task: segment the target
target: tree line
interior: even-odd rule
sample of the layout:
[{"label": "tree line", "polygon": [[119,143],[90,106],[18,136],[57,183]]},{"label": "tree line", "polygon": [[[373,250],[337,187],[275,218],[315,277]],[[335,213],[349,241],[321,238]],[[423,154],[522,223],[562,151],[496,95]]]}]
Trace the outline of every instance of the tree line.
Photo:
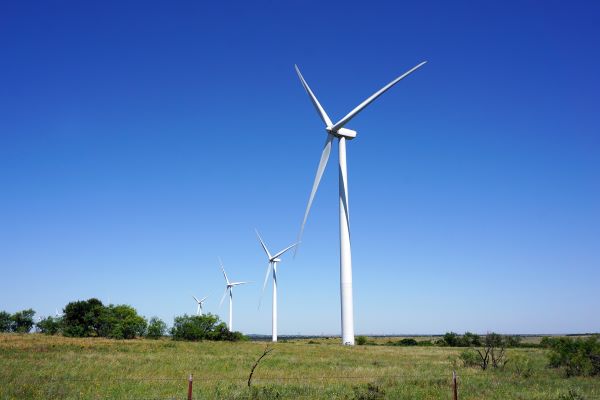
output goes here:
[{"label": "tree line", "polygon": [[34,322],[35,311],[31,309],[24,310],[11,314],[5,311],[0,311],[0,332],[27,333],[34,329],[38,332],[50,335],[55,335],[59,334],[68,337],[101,337],[117,339],[131,339],[143,337],[153,339],[158,339],[168,334],[175,340],[183,340],[196,341],[202,340],[233,341],[245,340],[245,336],[238,332],[230,332],[225,323],[220,321],[216,315],[208,314],[200,316],[190,316],[186,314],[175,317],[173,327],[168,331],[166,323],[157,317],[153,317],[148,320],[137,313],[136,309],[128,305],[105,305],[99,300],[95,298],[70,302],[64,307],[62,316],[49,316]]}]

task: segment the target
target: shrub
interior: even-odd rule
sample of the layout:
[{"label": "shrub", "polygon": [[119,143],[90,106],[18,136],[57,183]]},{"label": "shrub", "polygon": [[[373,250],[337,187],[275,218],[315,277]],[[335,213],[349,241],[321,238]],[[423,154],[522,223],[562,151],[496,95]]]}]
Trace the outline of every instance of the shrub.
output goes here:
[{"label": "shrub", "polygon": [[403,338],[405,339],[401,339],[398,343],[402,346],[414,346],[418,345],[418,343],[415,339],[411,338]]},{"label": "shrub", "polygon": [[517,375],[524,378],[530,378],[533,373],[533,369],[532,365],[531,360],[521,355],[519,355],[512,358],[511,361],[512,366],[515,373]]},{"label": "shrub", "polygon": [[164,321],[163,321],[157,317],[152,317],[148,324],[146,338],[157,339],[165,335],[167,330],[167,327]]},{"label": "shrub", "polygon": [[432,340],[426,340],[422,341],[418,341],[417,343],[417,346],[431,346],[435,345],[430,341]]},{"label": "shrub", "polygon": [[466,349],[460,353],[459,357],[462,362],[464,367],[472,367],[481,366],[480,362],[480,358],[477,352],[471,349]]},{"label": "shrub", "polygon": [[586,400],[586,399],[578,390],[574,388],[570,388],[567,393],[563,393],[559,395],[557,400]]},{"label": "shrub", "polygon": [[370,383],[366,385],[360,385],[354,386],[354,399],[361,400],[372,400],[381,399],[385,398],[385,391],[380,386]]},{"label": "shrub", "polygon": [[360,336],[356,337],[356,341],[355,339],[357,345],[365,345],[367,341],[367,338],[364,336]]},{"label": "shrub", "polygon": [[556,338],[546,342],[552,348],[549,357],[549,366],[555,368],[563,368],[567,377],[574,376],[596,376],[600,375],[600,343],[597,336],[592,336],[585,339]]},{"label": "shrub", "polygon": [[57,317],[52,317],[50,316],[43,319],[36,324],[37,328],[39,329],[41,333],[50,335],[54,335],[60,332],[61,326],[61,318]]}]

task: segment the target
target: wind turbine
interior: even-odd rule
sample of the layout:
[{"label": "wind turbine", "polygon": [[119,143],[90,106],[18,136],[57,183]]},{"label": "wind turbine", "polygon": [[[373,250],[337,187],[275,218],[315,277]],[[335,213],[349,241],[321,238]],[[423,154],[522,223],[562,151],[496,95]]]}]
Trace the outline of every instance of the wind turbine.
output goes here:
[{"label": "wind turbine", "polygon": [[335,124],[331,120],[304,79],[297,65],[295,67],[298,76],[312,103],[325,125],[327,136],[307,205],[299,236],[300,241],[312,203],[330,155],[333,139],[338,138],[339,162],[339,210],[340,232],[340,276],[341,310],[342,343],[346,345],[354,345],[354,332],[352,286],[352,269],[349,224],[348,185],[346,158],[346,140],[350,140],[356,137],[357,132],[343,127],[366,107],[385,92],[401,80],[425,64],[426,60],[398,77],[376,92],[356,107]]},{"label": "wind turbine", "polygon": [[192,294],[192,296],[197,303],[197,314],[195,315],[203,315],[203,304],[205,300],[206,300],[208,296],[204,297],[203,299],[199,300],[194,296]]},{"label": "wind turbine", "polygon": [[247,281],[237,282],[230,282],[227,276],[223,266],[222,260],[219,257],[219,263],[226,281],[226,288],[222,298],[220,302],[220,306],[221,306],[227,293],[229,292],[229,320],[228,329],[233,332],[232,315],[232,293],[233,287],[251,282],[245,282]]},{"label": "wind turbine", "polygon": [[[268,260],[268,265],[262,291],[264,293],[270,270],[273,269],[273,289],[272,312],[272,341],[277,343],[277,265],[281,260],[279,257],[299,243],[292,244],[274,255],[271,255],[257,230],[255,230],[261,245],[267,256]],[[261,298],[262,300],[262,293]]]}]

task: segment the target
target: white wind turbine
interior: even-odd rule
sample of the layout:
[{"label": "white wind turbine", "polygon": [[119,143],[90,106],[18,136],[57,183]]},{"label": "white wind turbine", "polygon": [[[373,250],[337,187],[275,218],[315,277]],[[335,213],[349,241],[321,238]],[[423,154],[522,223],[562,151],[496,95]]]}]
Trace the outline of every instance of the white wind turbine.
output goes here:
[{"label": "white wind turbine", "polygon": [[[272,341],[277,343],[277,265],[281,260],[279,257],[299,243],[293,244],[273,255],[271,255],[257,230],[255,230],[261,245],[267,256],[268,260],[268,265],[262,290],[263,294],[267,283],[270,270],[273,269],[273,287],[272,310]],[[261,298],[262,300],[262,293]]]},{"label": "white wind turbine", "polygon": [[205,300],[206,300],[208,296],[204,297],[203,299],[199,300],[194,296],[192,294],[192,296],[197,303],[197,314],[195,315],[203,315],[203,304]]},{"label": "white wind turbine", "polygon": [[232,293],[233,287],[251,282],[245,282],[247,281],[237,282],[230,282],[228,278],[224,269],[223,264],[219,257],[219,263],[226,281],[226,288],[222,298],[220,302],[220,306],[221,306],[227,293],[229,292],[229,320],[228,329],[233,332],[232,315]]},{"label": "white wind turbine", "polygon": [[300,241],[308,217],[309,211],[331,152],[333,138],[338,138],[339,162],[339,210],[340,232],[340,278],[342,343],[346,345],[354,345],[354,332],[352,286],[352,270],[349,225],[348,190],[348,185],[346,159],[346,140],[350,140],[356,137],[357,132],[343,127],[373,101],[401,80],[425,64],[424,61],[398,77],[376,92],[360,104],[334,125],[306,82],[297,66],[295,68],[304,88],[309,96],[314,106],[324,123],[327,137],[321,156],[317,171],[306,209],[299,236]]}]

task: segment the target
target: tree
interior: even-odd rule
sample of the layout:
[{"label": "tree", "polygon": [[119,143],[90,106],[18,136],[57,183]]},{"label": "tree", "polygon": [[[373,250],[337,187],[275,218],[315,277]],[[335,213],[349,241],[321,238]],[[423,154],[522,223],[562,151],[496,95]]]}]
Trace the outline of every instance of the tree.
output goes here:
[{"label": "tree", "polygon": [[136,310],[132,307],[127,305],[112,305],[105,307],[100,317],[100,324],[101,328],[99,332],[101,336],[117,339],[132,339],[138,336],[144,336],[147,327],[147,323],[144,317],[138,315]]},{"label": "tree", "polygon": [[231,332],[224,323],[220,322],[218,317],[209,313],[209,314],[198,316],[190,316],[186,314],[182,316],[175,317],[173,326],[171,330],[171,334],[174,340],[180,340],[199,341],[203,340],[230,341],[237,341],[246,339],[240,332]]},{"label": "tree", "polygon": [[77,301],[68,303],[64,309],[64,314],[63,318],[64,326],[63,334],[66,336],[79,337],[85,337],[102,336],[105,308],[100,300],[93,298],[86,301]]},{"label": "tree", "polygon": [[152,317],[149,322],[146,334],[146,338],[157,339],[165,335],[167,330],[167,327],[164,321],[157,317]]},{"label": "tree", "polygon": [[477,346],[481,346],[481,341],[479,335],[466,331],[464,334],[461,338],[460,342],[463,347]]},{"label": "tree", "polygon": [[459,342],[459,336],[457,333],[453,332],[446,332],[443,337],[443,341],[447,347],[448,346],[453,347],[458,346]]},{"label": "tree", "polygon": [[508,361],[505,357],[505,347],[506,342],[502,335],[493,332],[486,335],[483,342],[483,348],[476,350],[480,358],[479,366],[485,371],[490,364],[495,368],[503,367]]},{"label": "tree", "polygon": [[0,311],[0,332],[9,332],[12,330],[12,326],[13,322],[11,314],[5,311]]},{"label": "tree", "polygon": [[11,331],[19,333],[28,333],[34,325],[33,316],[35,315],[35,311],[32,309],[27,309],[14,313],[11,318],[12,320],[12,324]]},{"label": "tree", "polygon": [[60,317],[54,317],[50,316],[43,319],[36,324],[37,328],[41,331],[39,332],[50,335],[56,335],[60,330],[62,321]]},{"label": "tree", "polygon": [[574,376],[600,376],[600,345],[599,336],[591,336],[585,339],[557,338],[550,338],[545,342],[551,349],[549,356],[549,366],[555,368],[562,368],[567,377]]}]

